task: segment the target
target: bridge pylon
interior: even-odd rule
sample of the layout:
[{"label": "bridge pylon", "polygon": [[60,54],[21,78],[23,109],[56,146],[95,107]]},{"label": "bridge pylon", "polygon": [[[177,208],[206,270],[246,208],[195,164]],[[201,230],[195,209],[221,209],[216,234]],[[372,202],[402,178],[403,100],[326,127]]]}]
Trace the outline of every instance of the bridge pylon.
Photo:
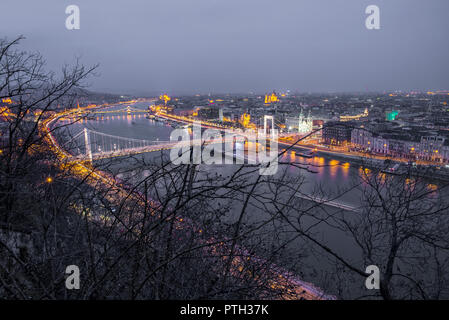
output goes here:
[{"label": "bridge pylon", "polygon": [[271,120],[271,129],[274,129],[275,125],[274,116],[270,115],[264,115],[264,133],[267,137],[269,132],[266,131],[268,131],[267,124],[268,120]]},{"label": "bridge pylon", "polygon": [[91,147],[89,133],[87,128],[84,128],[84,136],[86,152],[87,155],[89,160],[92,162],[93,159]]}]

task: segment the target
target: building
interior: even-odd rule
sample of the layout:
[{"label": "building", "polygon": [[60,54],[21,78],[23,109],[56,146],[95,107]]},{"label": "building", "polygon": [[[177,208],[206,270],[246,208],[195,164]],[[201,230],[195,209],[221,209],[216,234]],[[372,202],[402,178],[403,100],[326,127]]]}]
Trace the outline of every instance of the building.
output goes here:
[{"label": "building", "polygon": [[354,128],[351,133],[351,145],[352,149],[353,149],[382,154],[388,154],[390,147],[390,140],[386,139],[380,135],[372,132],[364,128]]},{"label": "building", "polygon": [[310,113],[310,109],[307,117],[306,119],[303,115],[302,109],[301,111],[298,122],[298,132],[301,134],[307,134],[311,132],[313,128],[313,120]]},{"label": "building", "polygon": [[287,128],[289,131],[296,130],[301,134],[306,134],[310,133],[313,129],[313,120],[310,113],[310,109],[307,117],[304,117],[302,109],[299,117],[291,117],[286,119],[286,124]]},{"label": "building", "polygon": [[385,137],[389,142],[389,154],[394,157],[406,158],[411,160],[415,160],[418,156],[419,158],[420,142],[413,136],[407,136],[401,135],[403,136],[393,135],[388,135]]},{"label": "building", "polygon": [[206,120],[218,120],[219,118],[219,109],[217,108],[210,108],[204,107],[206,108],[202,108],[198,109],[198,118]]},{"label": "building", "polygon": [[449,152],[449,139],[442,136],[437,135],[435,136],[425,136],[421,137],[421,149],[419,155],[421,159],[425,160],[441,162],[447,162],[449,159],[447,156]]},{"label": "building", "polygon": [[368,108],[365,108],[364,112],[356,115],[340,115],[340,121],[343,122],[357,120],[357,121],[361,119],[361,118],[365,118],[369,116],[369,113]]},{"label": "building", "polygon": [[397,120],[397,119],[399,115],[399,111],[393,110],[391,111],[386,113],[386,120],[389,121],[393,121]]},{"label": "building", "polygon": [[177,116],[188,117],[193,115],[194,111],[195,110],[189,109],[176,109],[172,111],[172,115],[173,114]]},{"label": "building", "polygon": [[445,163],[449,163],[449,138],[441,135],[426,135],[426,132],[406,132],[401,132],[397,130],[393,131],[379,131],[375,133],[364,128],[354,128],[351,134],[351,148],[358,151],[363,151],[412,160],[424,160]]},{"label": "building", "polygon": [[274,92],[270,95],[265,95],[265,98],[264,103],[267,104],[278,102],[279,102],[279,99],[275,92]]},{"label": "building", "polygon": [[351,136],[354,125],[354,123],[350,122],[345,122],[344,124],[340,122],[336,121],[331,121],[326,123],[322,131],[322,139],[324,144],[331,145],[341,146],[351,142]]}]

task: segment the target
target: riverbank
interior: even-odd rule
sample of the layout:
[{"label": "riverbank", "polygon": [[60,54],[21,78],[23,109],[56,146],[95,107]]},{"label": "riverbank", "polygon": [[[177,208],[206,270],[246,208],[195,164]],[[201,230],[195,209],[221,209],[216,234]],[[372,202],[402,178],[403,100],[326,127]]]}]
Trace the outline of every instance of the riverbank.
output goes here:
[{"label": "riverbank", "polygon": [[449,170],[442,168],[438,169],[433,166],[425,167],[427,166],[412,166],[410,169],[408,164],[404,162],[399,162],[394,160],[363,157],[357,156],[319,151],[317,151],[316,154],[325,158],[342,161],[365,168],[382,171],[387,174],[392,174],[385,171],[396,163],[400,164],[399,169],[395,175],[407,174],[412,177],[421,178],[435,182],[435,180],[446,183],[449,183]]}]

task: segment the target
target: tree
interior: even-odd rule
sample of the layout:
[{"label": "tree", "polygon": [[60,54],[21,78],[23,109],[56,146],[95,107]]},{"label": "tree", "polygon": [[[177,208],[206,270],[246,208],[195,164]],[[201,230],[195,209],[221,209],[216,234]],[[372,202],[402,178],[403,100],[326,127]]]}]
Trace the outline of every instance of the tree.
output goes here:
[{"label": "tree", "polygon": [[[175,166],[162,157],[159,162],[149,162],[134,156],[119,160],[135,162],[127,177],[117,184],[119,172],[113,172],[114,161],[88,163],[61,156],[55,151],[49,133],[63,141],[65,127],[58,122],[52,127],[45,126],[46,122],[67,107],[73,106],[77,96],[86,79],[97,67],[85,68],[77,60],[73,67],[64,66],[60,79],[54,73],[46,72],[44,60],[39,54],[23,52],[16,49],[23,37],[12,41],[4,40],[0,41],[0,98],[11,101],[1,115],[5,131],[0,159],[0,218],[2,222],[0,242],[0,290],[2,297],[13,299],[58,299],[67,298],[90,299],[118,298],[123,299],[157,299],[272,298],[298,295],[291,286],[288,273],[282,271],[274,264],[282,253],[282,241],[268,225],[275,222],[276,216],[251,224],[248,212],[256,206],[268,206],[271,191],[261,186],[273,183],[266,179],[254,178],[259,168],[242,165],[225,177],[195,165]],[[81,290],[68,291],[64,285],[65,270],[68,265],[78,265],[81,272]],[[237,199],[244,199],[239,203],[239,216],[233,216]],[[66,114],[75,122],[80,119],[76,113]],[[283,277],[283,284],[279,285],[279,276]],[[143,169],[149,173],[142,178]]]},{"label": "tree", "polygon": [[[2,208],[0,219],[4,224],[15,224],[14,219],[19,219],[23,225],[23,217],[18,211],[36,203],[32,201],[24,202],[33,191],[35,185],[44,182],[46,178],[40,168],[36,167],[36,163],[50,162],[54,160],[54,156],[50,153],[43,150],[46,146],[43,142],[48,133],[39,131],[39,125],[48,115],[58,109],[59,105],[71,105],[76,94],[76,89],[81,88],[86,78],[95,70],[96,66],[86,68],[77,61],[73,67],[64,66],[60,76],[44,70],[45,62],[40,54],[20,51],[17,47],[24,38],[20,37],[12,41],[5,39],[0,40],[0,101],[10,101],[2,110],[0,116],[2,120],[2,137],[3,143],[1,156],[0,181],[0,208]],[[20,196],[21,202],[17,201]]]},{"label": "tree", "polygon": [[[448,251],[449,247],[449,223],[448,212],[449,204],[445,196],[448,184],[442,183],[437,186],[430,183],[427,179],[416,177],[416,171],[409,167],[407,171],[400,175],[388,175],[382,172],[382,168],[361,170],[360,175],[362,182],[356,186],[361,196],[360,206],[356,213],[342,210],[330,212],[326,210],[313,214],[315,225],[311,229],[299,223],[290,222],[298,234],[316,248],[318,252],[335,263],[335,278],[338,285],[331,289],[340,292],[340,296],[348,298],[367,297],[379,297],[385,299],[446,299],[449,293],[447,270],[449,261]],[[352,243],[353,249],[350,256],[343,254],[323,237],[319,237],[314,232],[319,224],[325,224],[341,238],[349,239]],[[366,277],[365,268],[370,265],[378,266],[381,272],[379,291],[368,291],[364,286]],[[312,211],[303,213],[310,217]],[[359,285],[347,286],[351,282]]]}]

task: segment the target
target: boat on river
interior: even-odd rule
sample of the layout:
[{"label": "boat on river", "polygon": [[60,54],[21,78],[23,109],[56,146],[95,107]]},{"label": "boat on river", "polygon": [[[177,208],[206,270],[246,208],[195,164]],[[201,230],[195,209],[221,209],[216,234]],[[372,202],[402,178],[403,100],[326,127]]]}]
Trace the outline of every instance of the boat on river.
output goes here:
[{"label": "boat on river", "polygon": [[296,153],[296,156],[306,158],[312,158],[315,154],[316,153],[312,150],[307,150],[307,151],[299,153]]},{"label": "boat on river", "polygon": [[383,170],[380,171],[383,173],[395,175],[401,175],[404,171],[404,170],[401,166],[401,164],[397,163]]}]

